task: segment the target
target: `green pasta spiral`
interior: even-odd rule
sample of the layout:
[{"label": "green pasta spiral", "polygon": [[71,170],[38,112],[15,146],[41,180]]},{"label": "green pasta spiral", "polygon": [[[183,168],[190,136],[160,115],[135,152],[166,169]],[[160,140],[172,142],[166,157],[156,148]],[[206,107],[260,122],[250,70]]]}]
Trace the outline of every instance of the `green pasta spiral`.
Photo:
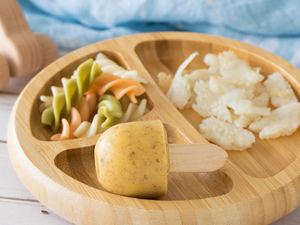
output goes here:
[{"label": "green pasta spiral", "polygon": [[101,96],[99,100],[100,101],[98,105],[98,112],[99,118],[103,121],[104,121],[101,125],[102,128],[109,127],[115,125],[122,116],[123,115],[122,108],[121,104],[120,104],[119,100],[112,95],[108,94],[104,94],[106,95]]},{"label": "green pasta spiral", "polygon": [[60,122],[62,118],[66,118],[69,116],[70,112],[72,106],[76,106],[80,101],[84,93],[88,91],[91,87],[95,78],[101,75],[102,71],[98,67],[97,63],[94,63],[92,59],[89,59],[82,63],[77,69],[77,74],[76,78],[71,79],[63,78],[62,80],[64,92],[59,93],[54,96],[52,106],[44,110],[42,114],[42,124],[47,125],[51,127],[53,132],[56,133],[58,129]]}]

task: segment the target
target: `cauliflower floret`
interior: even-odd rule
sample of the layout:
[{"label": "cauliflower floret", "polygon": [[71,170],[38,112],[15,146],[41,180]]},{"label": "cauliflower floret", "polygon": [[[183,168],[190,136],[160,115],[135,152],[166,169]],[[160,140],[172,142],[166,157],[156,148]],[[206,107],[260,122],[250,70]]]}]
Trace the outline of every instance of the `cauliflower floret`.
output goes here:
[{"label": "cauliflower floret", "polygon": [[191,86],[191,89],[193,89],[196,83],[197,82],[201,80],[204,81],[209,81],[210,77],[213,76],[220,76],[220,75],[217,69],[213,68],[208,68],[210,69],[201,69],[193,71],[191,74],[188,74],[184,75],[184,78],[188,81]]},{"label": "cauliflower floret", "polygon": [[268,93],[267,92],[263,92],[262,94],[261,92],[261,95],[255,97],[251,100],[254,106],[263,107],[267,107],[269,102],[269,97],[270,97]]},{"label": "cauliflower floret", "polygon": [[270,113],[270,109],[271,108],[254,106],[251,100],[246,99],[246,93],[245,89],[237,88],[227,93],[226,93],[221,97],[221,101],[229,107],[233,109],[235,114],[240,115],[244,115],[250,117],[255,117],[269,115]]},{"label": "cauliflower floret", "polygon": [[209,85],[203,81],[198,81],[195,86],[194,89],[197,95],[196,102],[197,100],[197,104],[193,104],[192,106],[194,110],[204,117],[209,117],[213,115],[217,117],[218,119],[222,120],[226,120],[230,122],[232,122],[231,114],[227,107],[224,103],[220,101],[220,96],[210,90]]},{"label": "cauliflower floret", "polygon": [[244,115],[242,115],[240,116],[235,121],[234,119],[234,123],[237,127],[241,127],[244,128],[248,127],[253,120],[252,118]]},{"label": "cauliflower floret", "polygon": [[220,95],[222,95],[227,92],[232,90],[236,88],[235,87],[230,80],[227,79],[222,77],[216,76],[211,76],[209,81],[208,83],[211,91]]},{"label": "cauliflower floret", "polygon": [[219,120],[212,116],[209,118],[202,121],[202,124],[200,124],[200,131],[203,136],[207,139],[227,150],[244,150],[251,147],[255,140],[255,136],[249,131],[245,129],[236,127],[235,125],[228,122]]},{"label": "cauliflower floret", "polygon": [[265,87],[266,85],[267,90],[271,97],[271,102],[273,106],[278,107],[283,106],[281,105],[287,104],[293,102],[297,102],[297,99],[290,85],[283,77],[280,73],[276,72],[273,74],[268,76],[268,78],[264,83]]},{"label": "cauliflower floret", "polygon": [[266,116],[270,114],[271,109],[266,107],[260,107],[254,106],[252,102],[249,100],[241,99],[243,100],[238,101],[236,105],[234,106],[234,110],[235,114],[239,115],[243,115],[254,118],[257,117],[262,116]]},{"label": "cauliflower floret", "polygon": [[211,76],[220,76],[218,69],[210,67],[209,69],[202,69],[196,70],[190,74],[188,74],[184,75],[184,77],[188,82],[190,84],[190,88],[192,91],[192,93],[188,102],[186,105],[186,108],[191,108],[193,104],[196,104],[196,100],[197,94],[193,91],[196,83],[201,80],[203,81],[207,81],[209,80]]},{"label": "cauliflower floret", "polygon": [[251,84],[247,84],[243,83],[241,84],[236,84],[236,88],[240,88],[245,90],[245,94],[247,99],[252,99],[254,97],[254,93],[255,85]]},{"label": "cauliflower floret", "polygon": [[175,79],[174,78],[172,84],[167,93],[167,96],[170,100],[175,106],[176,107],[180,109],[183,109],[187,103],[191,95],[191,92],[189,83],[183,77],[179,77]]},{"label": "cauliflower floret", "polygon": [[220,74],[225,77],[230,79],[235,83],[238,85],[244,84],[249,85],[254,85],[258,82],[262,81],[264,78],[264,76],[260,75],[258,70],[256,69],[252,69],[246,61],[237,58],[235,54],[231,51],[224,51],[224,52],[218,54],[220,65]]},{"label": "cauliflower floret", "polygon": [[211,67],[217,68],[220,67],[220,64],[218,56],[214,54],[209,53],[205,55],[204,60],[203,60],[205,64]]},{"label": "cauliflower floret", "polygon": [[267,107],[269,103],[269,100],[270,96],[267,91],[267,88],[261,83],[263,82],[258,82],[255,86],[253,94],[254,94],[252,101],[255,106],[263,107]]},{"label": "cauliflower floret", "polygon": [[192,93],[190,88],[190,84],[188,82],[185,78],[183,78],[182,74],[184,70],[187,66],[198,54],[196,51],[195,53],[191,54],[179,67],[176,73],[169,89],[167,93],[167,96],[169,99],[177,108],[182,109],[184,108],[190,98]]},{"label": "cauliflower floret", "polygon": [[249,129],[255,132],[259,132],[259,136],[261,139],[276,138],[278,137],[292,134],[299,127],[300,121],[300,103],[290,103],[282,106],[272,111],[270,115],[259,119],[251,124],[250,123]]}]

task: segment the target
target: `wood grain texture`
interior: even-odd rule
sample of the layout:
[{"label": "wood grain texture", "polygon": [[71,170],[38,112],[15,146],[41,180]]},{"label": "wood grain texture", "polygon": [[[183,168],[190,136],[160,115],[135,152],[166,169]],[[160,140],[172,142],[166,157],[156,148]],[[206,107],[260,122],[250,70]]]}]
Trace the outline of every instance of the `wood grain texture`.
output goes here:
[{"label": "wood grain texture", "polygon": [[8,142],[11,160],[18,175],[24,184],[38,200],[59,215],[76,224],[246,224],[268,224],[279,219],[299,206],[300,202],[300,164],[298,143],[300,131],[296,131],[293,135],[272,140],[261,140],[257,137],[257,141],[252,148],[242,152],[228,151],[229,161],[222,169],[211,173],[170,173],[168,194],[161,199],[143,200],[119,196],[105,192],[96,179],[94,161],[93,147],[101,134],[83,139],[55,142],[49,142],[51,131],[40,124],[38,108],[40,94],[50,94],[50,86],[59,84],[61,77],[69,77],[80,63],[101,51],[126,68],[135,69],[150,82],[146,87],[146,92],[153,109],[140,120],[159,119],[169,124],[173,132],[168,142],[177,143],[208,143],[198,132],[198,125],[202,118],[196,116],[189,110],[178,111],[158,88],[156,74],[161,71],[173,74],[184,59],[194,51],[198,51],[201,56],[190,65],[191,69],[199,68],[204,55],[209,52],[216,53],[226,50],[233,50],[239,58],[246,60],[252,67],[261,67],[264,76],[278,71],[288,79],[298,96],[300,92],[300,71],[282,58],[253,46],[230,39],[201,34],[169,32],[171,33],[150,33],[118,38],[94,44],[80,49],[65,56],[53,63],[40,73],[23,91],[14,107],[10,120]]},{"label": "wood grain texture", "polygon": [[223,167],[227,161],[229,155],[223,149],[216,145],[205,143],[195,143],[191,144],[169,144],[170,168],[170,172],[210,172],[215,171]]}]

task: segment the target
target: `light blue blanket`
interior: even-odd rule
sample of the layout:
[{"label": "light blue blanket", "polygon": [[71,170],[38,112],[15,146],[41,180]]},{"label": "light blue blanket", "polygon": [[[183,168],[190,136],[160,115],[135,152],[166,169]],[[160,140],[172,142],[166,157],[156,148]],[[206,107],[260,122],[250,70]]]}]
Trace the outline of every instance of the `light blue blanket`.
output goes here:
[{"label": "light blue blanket", "polygon": [[272,52],[286,59],[300,68],[300,1],[292,0],[230,0],[224,1],[218,0],[106,0],[18,0],[25,14],[26,19],[33,31],[45,33],[55,40],[61,52],[68,52],[88,44],[115,37],[143,32],[162,31],[188,31],[205,33],[234,38],[257,46]]}]

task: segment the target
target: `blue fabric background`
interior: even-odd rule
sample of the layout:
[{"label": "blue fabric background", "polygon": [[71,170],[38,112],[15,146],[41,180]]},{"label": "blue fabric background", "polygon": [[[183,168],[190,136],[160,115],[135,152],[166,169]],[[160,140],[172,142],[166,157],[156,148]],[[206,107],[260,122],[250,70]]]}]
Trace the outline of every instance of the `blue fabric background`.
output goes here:
[{"label": "blue fabric background", "polygon": [[218,0],[115,0],[18,0],[32,31],[45,33],[55,40],[60,49],[61,53],[66,53],[88,44],[120,36],[143,32],[162,31],[186,31],[206,33],[237,39],[257,46],[272,52],[286,59],[300,68],[300,1],[290,0],[230,0],[224,1]]}]

